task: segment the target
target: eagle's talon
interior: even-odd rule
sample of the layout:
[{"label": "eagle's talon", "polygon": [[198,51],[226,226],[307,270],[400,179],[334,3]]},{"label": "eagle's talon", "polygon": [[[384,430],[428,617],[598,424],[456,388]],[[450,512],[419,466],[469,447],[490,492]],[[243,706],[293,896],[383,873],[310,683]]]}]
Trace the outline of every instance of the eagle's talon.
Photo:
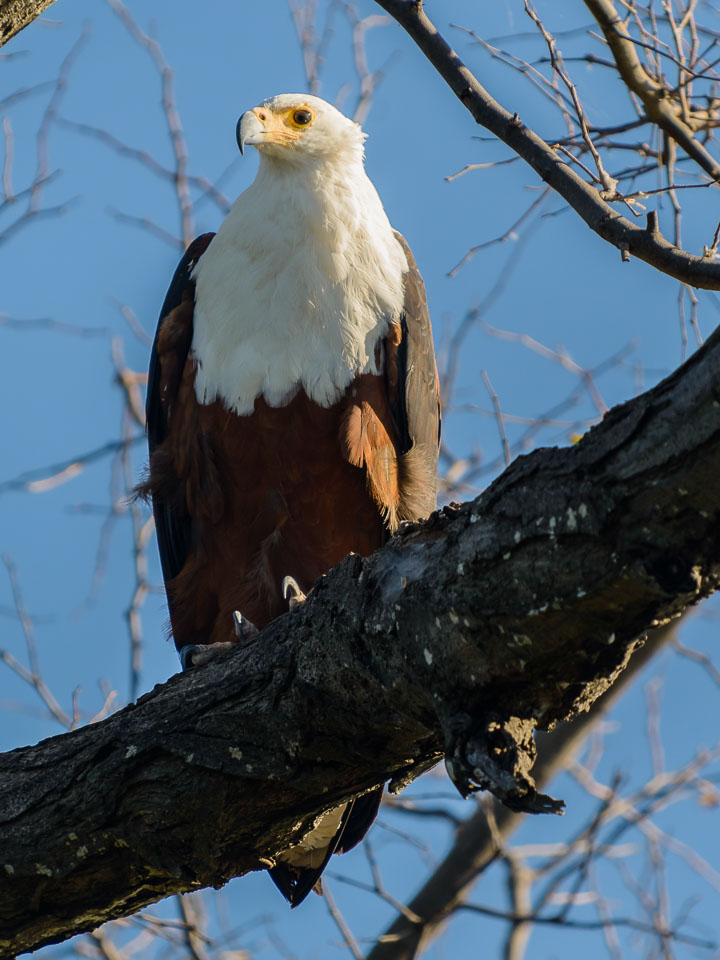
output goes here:
[{"label": "eagle's talon", "polygon": [[463,768],[462,772],[458,771],[457,766],[452,760],[446,757],[445,760],[445,765],[447,773],[455,787],[463,798],[466,799],[474,793],[479,791],[482,788],[477,784],[472,782],[467,775],[467,771]]},{"label": "eagle's talon", "polygon": [[185,645],[179,651],[179,656],[182,670],[186,671],[191,668],[201,666],[209,662],[214,659],[219,655],[236,646],[234,642],[222,642],[211,644],[203,644]]},{"label": "eagle's talon", "polygon": [[289,609],[292,610],[306,599],[306,594],[302,591],[297,582],[292,576],[284,576],[282,583],[282,595],[288,602]]},{"label": "eagle's talon", "polygon": [[193,658],[194,654],[200,650],[200,645],[184,645],[178,652],[182,670],[184,672],[194,666]]},{"label": "eagle's talon", "polygon": [[245,617],[239,610],[233,611],[233,622],[235,635],[239,642],[247,642],[256,638],[260,632],[258,628]]}]

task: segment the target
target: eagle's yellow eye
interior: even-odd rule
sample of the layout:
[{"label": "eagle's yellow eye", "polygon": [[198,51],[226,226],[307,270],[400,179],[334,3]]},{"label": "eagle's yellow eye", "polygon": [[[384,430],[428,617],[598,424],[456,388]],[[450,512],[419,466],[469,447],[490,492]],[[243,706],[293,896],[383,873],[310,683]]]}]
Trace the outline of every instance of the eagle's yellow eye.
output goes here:
[{"label": "eagle's yellow eye", "polygon": [[312,111],[306,108],[302,108],[294,111],[292,114],[292,123],[296,126],[305,126],[311,123],[313,119],[313,115]]}]

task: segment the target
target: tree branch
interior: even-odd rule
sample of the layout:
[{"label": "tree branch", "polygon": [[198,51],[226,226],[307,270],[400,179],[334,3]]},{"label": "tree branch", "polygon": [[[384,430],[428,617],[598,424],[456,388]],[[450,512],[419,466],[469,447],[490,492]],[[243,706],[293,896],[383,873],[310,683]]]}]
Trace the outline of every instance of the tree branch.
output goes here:
[{"label": "tree branch", "polygon": [[[367,960],[411,960],[421,954],[442,931],[455,910],[465,901],[482,873],[497,857],[500,848],[525,821],[498,801],[492,801],[489,817],[487,807],[481,806],[458,827],[452,847],[407,905],[388,926],[385,932],[367,954]],[[643,647],[634,654],[627,668],[604,696],[595,702],[589,710],[551,732],[538,736],[538,756],[533,772],[539,786],[544,787],[564,768],[595,725],[653,656],[676,636],[679,620],[652,631]]]},{"label": "tree branch", "polygon": [[692,129],[683,119],[680,105],[673,101],[664,85],[648,74],[638,57],[636,47],[623,21],[618,14],[611,0],[585,0],[586,5],[602,30],[616,63],[618,71],[628,90],[636,94],[643,104],[647,117],[675,140],[678,144],[713,180],[720,181],[720,165],[696,138]]},{"label": "tree branch", "polygon": [[517,460],[473,503],[446,508],[425,522],[410,525],[367,560],[352,555],[319,581],[306,602],[220,661],[176,677],[106,721],[0,756],[0,954],[23,952],[92,928],[172,893],[225,883],[230,878],[267,865],[270,858],[300,838],[318,812],[390,779],[401,786],[447,753],[457,784],[488,787],[509,805],[533,810],[531,725],[545,728],[586,708],[616,679],[645,630],[668,621],[717,588],[720,572],[720,331],[681,368],[648,393],[616,408],[573,448],[540,450]]},{"label": "tree branch", "polygon": [[619,215],[595,188],[586,182],[541,138],[492,98],[441,35],[423,11],[421,0],[376,0],[408,33],[478,123],[493,133],[531,166],[545,182],[555,189],[596,233],[622,251],[624,258],[630,253],[664,273],[692,286],[720,291],[720,262],[709,257],[694,256],[668,242],[660,233],[655,212],[649,213],[646,229]]},{"label": "tree branch", "polygon": [[0,0],[0,47],[11,39],[21,30],[44,12],[55,0]]}]

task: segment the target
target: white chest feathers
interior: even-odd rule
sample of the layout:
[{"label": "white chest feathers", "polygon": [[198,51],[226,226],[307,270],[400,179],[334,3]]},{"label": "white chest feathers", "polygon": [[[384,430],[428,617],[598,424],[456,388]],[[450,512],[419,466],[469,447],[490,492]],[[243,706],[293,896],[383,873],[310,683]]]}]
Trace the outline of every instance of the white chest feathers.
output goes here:
[{"label": "white chest feathers", "polygon": [[309,171],[262,163],[256,181],[236,202],[195,269],[196,297],[192,351],[197,361],[196,390],[200,404],[220,399],[241,416],[252,412],[256,398],[262,395],[270,405],[281,405],[302,387],[311,399],[326,407],[334,403],[359,372],[378,372],[375,346],[387,331],[388,323],[402,312],[407,261],[395,237],[379,198],[360,163],[351,169],[336,170],[327,166]]}]

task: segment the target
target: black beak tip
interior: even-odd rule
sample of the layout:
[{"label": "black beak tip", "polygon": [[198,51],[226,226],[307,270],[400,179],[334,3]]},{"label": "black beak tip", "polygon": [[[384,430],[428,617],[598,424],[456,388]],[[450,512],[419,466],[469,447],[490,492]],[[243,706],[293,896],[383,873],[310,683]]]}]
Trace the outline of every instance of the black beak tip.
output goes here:
[{"label": "black beak tip", "polygon": [[241,156],[244,155],[244,150],[243,143],[241,137],[241,131],[242,115],[236,125],[236,139]]}]

